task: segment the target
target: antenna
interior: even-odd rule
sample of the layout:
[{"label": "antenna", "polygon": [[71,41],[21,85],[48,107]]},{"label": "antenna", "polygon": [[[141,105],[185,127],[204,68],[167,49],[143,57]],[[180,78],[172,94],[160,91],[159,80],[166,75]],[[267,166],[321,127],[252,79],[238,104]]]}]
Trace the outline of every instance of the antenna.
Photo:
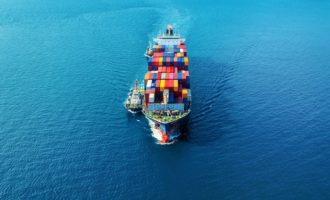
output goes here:
[{"label": "antenna", "polygon": [[135,80],[135,90],[138,91],[139,87],[138,80]]},{"label": "antenna", "polygon": [[168,24],[166,32],[167,35],[172,36],[173,34],[173,26],[170,24]]}]

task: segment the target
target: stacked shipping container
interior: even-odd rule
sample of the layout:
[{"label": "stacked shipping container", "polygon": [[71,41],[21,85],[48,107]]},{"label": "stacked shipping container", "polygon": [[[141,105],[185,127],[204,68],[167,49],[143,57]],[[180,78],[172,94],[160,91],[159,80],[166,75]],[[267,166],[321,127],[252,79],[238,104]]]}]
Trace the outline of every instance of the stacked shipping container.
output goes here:
[{"label": "stacked shipping container", "polygon": [[163,103],[164,99],[163,95],[165,90],[168,95],[167,102],[171,104],[185,104],[185,107],[187,107],[191,99],[190,86],[190,81],[188,67],[189,62],[188,61],[186,46],[182,43],[183,44],[171,46],[165,45],[156,45],[152,47],[153,53],[152,57],[148,59],[148,71],[145,75],[144,79],[145,85],[145,103],[147,108],[149,104],[158,103]]}]

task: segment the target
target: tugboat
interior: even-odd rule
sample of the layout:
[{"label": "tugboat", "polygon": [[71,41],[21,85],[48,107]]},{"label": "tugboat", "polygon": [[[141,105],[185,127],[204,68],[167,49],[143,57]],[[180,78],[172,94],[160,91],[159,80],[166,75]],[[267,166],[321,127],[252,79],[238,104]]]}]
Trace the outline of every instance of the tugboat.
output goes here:
[{"label": "tugboat", "polygon": [[125,103],[125,108],[130,112],[134,114],[141,112],[143,107],[144,93],[144,89],[139,87],[138,81],[136,79],[135,84],[135,88],[131,88]]},{"label": "tugboat", "polygon": [[148,47],[144,55],[146,58],[152,58],[153,52],[151,47]]}]

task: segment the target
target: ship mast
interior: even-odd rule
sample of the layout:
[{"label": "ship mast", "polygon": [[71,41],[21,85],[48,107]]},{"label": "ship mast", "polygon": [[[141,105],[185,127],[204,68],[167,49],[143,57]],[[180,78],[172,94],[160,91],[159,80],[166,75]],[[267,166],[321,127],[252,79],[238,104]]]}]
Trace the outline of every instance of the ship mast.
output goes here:
[{"label": "ship mast", "polygon": [[169,24],[167,27],[166,34],[169,36],[173,36],[173,26]]},{"label": "ship mast", "polygon": [[135,80],[135,91],[138,92],[138,88],[139,88],[138,84],[138,80]]}]

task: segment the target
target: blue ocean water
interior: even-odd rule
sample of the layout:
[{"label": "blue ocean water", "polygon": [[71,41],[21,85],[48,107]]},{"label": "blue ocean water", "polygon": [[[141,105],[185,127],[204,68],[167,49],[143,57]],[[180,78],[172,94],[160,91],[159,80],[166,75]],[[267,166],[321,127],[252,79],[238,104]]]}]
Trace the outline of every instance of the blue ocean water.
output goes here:
[{"label": "blue ocean water", "polygon": [[[305,0],[234,1],[188,0],[167,1],[99,0],[92,1],[0,0],[0,199],[330,199],[330,36],[330,2]],[[147,68],[143,54],[151,39],[164,29],[168,23],[172,23],[180,34],[187,38],[193,100],[193,105],[188,138],[171,145],[158,145],[151,135],[150,129],[143,116],[133,116],[127,113],[122,105],[135,79],[142,79]]]}]

